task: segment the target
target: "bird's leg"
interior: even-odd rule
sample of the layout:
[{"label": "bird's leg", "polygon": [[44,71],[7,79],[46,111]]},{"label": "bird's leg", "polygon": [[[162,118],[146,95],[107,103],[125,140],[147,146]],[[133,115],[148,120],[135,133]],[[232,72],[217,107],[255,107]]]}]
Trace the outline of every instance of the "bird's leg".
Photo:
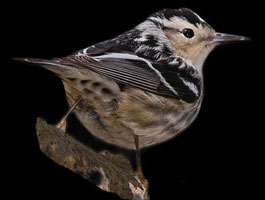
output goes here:
[{"label": "bird's leg", "polygon": [[80,102],[82,98],[81,95],[78,99],[68,111],[56,126],[57,128],[65,131],[66,125],[66,120],[67,118],[78,105]]},{"label": "bird's leg", "polygon": [[136,152],[136,158],[137,170],[136,174],[139,179],[143,184],[146,189],[148,189],[148,182],[144,177],[143,171],[142,168],[141,155],[139,143],[139,136],[134,134],[133,134],[135,142]]}]

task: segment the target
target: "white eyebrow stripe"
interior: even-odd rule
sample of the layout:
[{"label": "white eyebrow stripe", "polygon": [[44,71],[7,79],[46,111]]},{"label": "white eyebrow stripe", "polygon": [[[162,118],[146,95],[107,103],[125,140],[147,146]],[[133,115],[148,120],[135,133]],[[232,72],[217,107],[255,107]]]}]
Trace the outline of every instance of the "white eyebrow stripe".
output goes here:
[{"label": "white eyebrow stripe", "polygon": [[151,62],[147,60],[136,55],[129,54],[123,53],[110,53],[105,55],[97,56],[93,57],[94,59],[99,61],[100,60],[106,58],[118,58],[122,59],[137,60],[144,61],[149,67],[151,69],[157,74],[160,79],[161,82],[172,92],[176,95],[178,96],[178,94],[175,90],[165,79],[159,71],[155,68],[153,66]]}]

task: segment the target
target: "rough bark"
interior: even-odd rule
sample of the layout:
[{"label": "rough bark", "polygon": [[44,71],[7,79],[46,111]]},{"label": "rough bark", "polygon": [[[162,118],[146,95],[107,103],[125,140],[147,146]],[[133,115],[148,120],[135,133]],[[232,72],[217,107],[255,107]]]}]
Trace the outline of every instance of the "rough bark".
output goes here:
[{"label": "rough bark", "polygon": [[120,154],[114,154],[108,151],[96,152],[88,146],[84,145],[68,134],[52,125],[47,124],[43,119],[38,118],[36,126],[39,143],[41,151],[58,164],[67,168],[95,184],[104,191],[115,193],[123,199],[144,199],[142,195],[145,189],[141,183],[136,177],[135,171],[133,170],[129,161],[126,157]]}]

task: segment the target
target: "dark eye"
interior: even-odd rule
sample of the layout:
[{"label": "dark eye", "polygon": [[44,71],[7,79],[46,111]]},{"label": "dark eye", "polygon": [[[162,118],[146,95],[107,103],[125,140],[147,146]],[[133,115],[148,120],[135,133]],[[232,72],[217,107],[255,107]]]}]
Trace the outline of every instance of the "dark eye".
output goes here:
[{"label": "dark eye", "polygon": [[194,36],[194,31],[192,29],[186,28],[182,30],[184,31],[182,32],[185,37],[189,38],[193,38]]}]

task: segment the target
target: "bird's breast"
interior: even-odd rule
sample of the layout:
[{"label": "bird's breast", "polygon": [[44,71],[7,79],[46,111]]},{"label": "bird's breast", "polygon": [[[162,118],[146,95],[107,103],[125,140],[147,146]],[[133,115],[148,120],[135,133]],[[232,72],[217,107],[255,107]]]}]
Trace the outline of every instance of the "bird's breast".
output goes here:
[{"label": "bird's breast", "polygon": [[172,138],[180,133],[184,130],[193,122],[197,115],[200,108],[201,100],[194,103],[187,103],[178,99],[168,98],[157,95],[139,90],[135,90],[127,93],[128,94],[123,94],[124,97],[119,107],[120,117],[123,124],[130,129],[133,130],[134,134],[139,135],[141,139],[140,144],[144,147],[157,144],[168,140]]}]

